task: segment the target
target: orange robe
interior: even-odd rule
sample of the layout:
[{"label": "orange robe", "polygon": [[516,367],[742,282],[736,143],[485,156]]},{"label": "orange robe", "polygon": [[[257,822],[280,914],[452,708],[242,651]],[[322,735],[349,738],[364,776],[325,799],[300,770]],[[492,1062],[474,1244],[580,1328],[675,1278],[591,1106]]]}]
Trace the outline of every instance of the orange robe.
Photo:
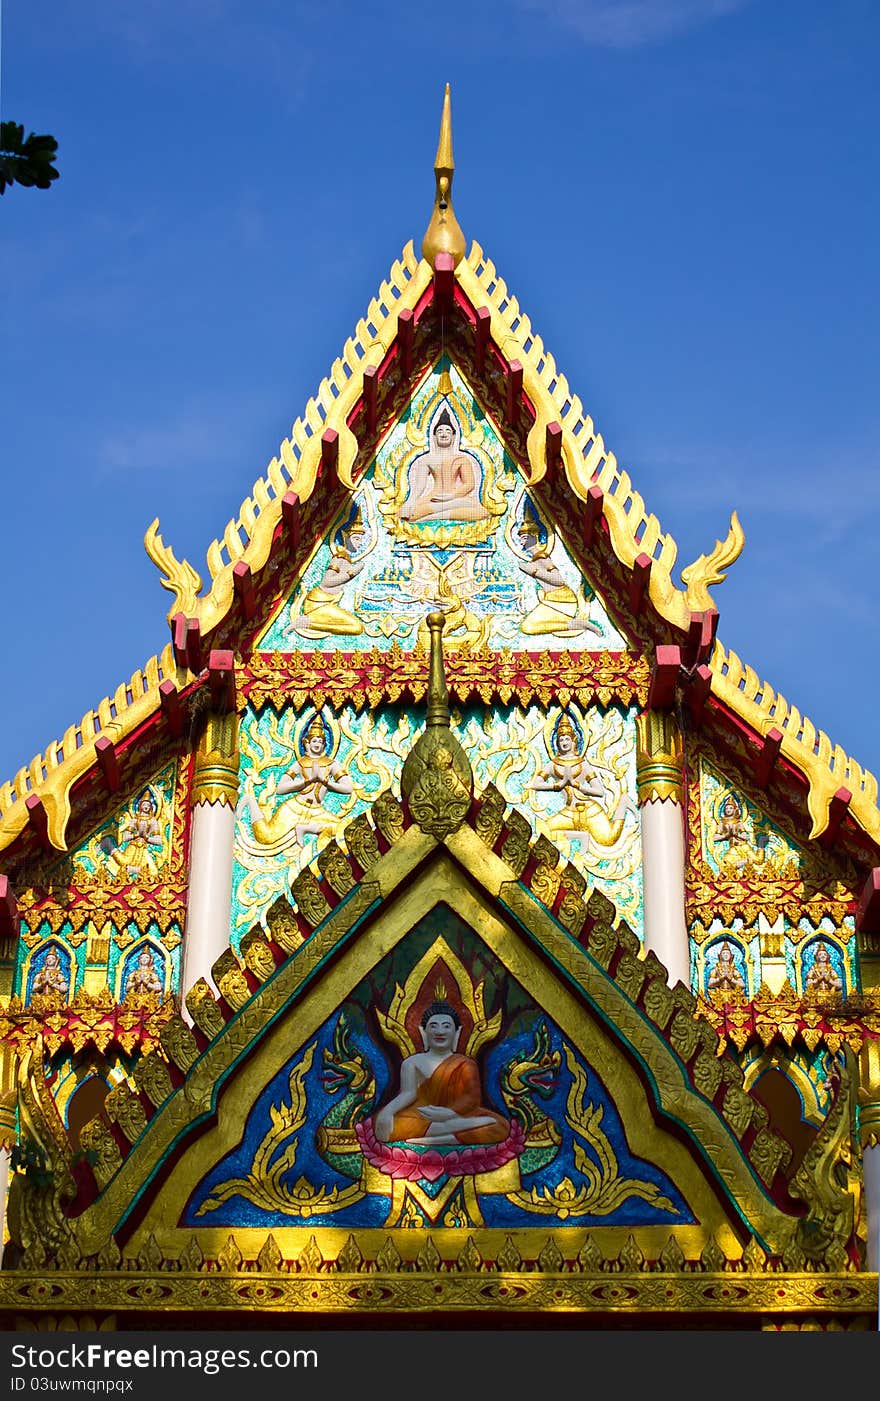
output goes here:
[{"label": "orange robe", "polygon": [[394,1116],[391,1140],[403,1140],[426,1137],[433,1123],[419,1112],[420,1105],[445,1107],[464,1117],[492,1117],[493,1123],[455,1133],[455,1139],[462,1144],[488,1144],[502,1142],[509,1136],[510,1124],[500,1115],[480,1103],[481,1089],[479,1073],[476,1061],[464,1055],[453,1053],[440,1064],[430,1077],[422,1081],[412,1104],[398,1111]]}]

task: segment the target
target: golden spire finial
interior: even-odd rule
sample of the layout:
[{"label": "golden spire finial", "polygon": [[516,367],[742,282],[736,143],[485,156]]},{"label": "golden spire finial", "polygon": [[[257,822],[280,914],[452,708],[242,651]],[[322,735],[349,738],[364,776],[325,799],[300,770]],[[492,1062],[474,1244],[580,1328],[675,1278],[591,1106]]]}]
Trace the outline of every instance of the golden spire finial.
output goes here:
[{"label": "golden spire finial", "polygon": [[452,205],[452,183],[454,171],[450,85],[446,83],[438,144],[434,165],[436,187],[433,213],[422,243],[422,256],[433,266],[436,255],[442,252],[452,254],[456,267],[465,254],[465,239],[454,213]]},{"label": "golden spire finial", "polygon": [[473,774],[465,751],[450,729],[449,695],[445,675],[442,640],[445,617],[441,612],[432,612],[427,617],[430,645],[426,727],[406,758],[401,775],[401,791],[414,820],[422,829],[442,839],[459,828],[469,812],[473,787]]}]

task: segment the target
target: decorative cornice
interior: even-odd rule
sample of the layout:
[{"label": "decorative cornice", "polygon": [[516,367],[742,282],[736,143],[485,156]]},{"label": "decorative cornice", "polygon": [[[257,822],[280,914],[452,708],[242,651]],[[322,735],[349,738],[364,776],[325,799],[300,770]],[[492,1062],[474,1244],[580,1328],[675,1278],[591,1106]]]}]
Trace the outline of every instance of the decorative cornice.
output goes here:
[{"label": "decorative cornice", "polygon": [[[121,1317],[135,1311],[161,1328],[163,1317],[183,1312],[233,1319],[234,1315],[289,1314],[295,1326],[308,1313],[382,1315],[477,1312],[527,1316],[540,1312],[606,1314],[610,1323],[624,1308],[628,1316],[649,1315],[656,1324],[678,1315],[728,1318],[733,1307],[739,1315],[760,1315],[769,1329],[809,1320],[813,1326],[876,1326],[878,1275],[867,1273],[811,1273],[764,1271],[732,1261],[726,1270],[684,1260],[670,1265],[645,1260],[632,1236],[615,1259],[592,1264],[599,1247],[581,1251],[588,1264],[568,1263],[554,1235],[548,1235],[540,1258],[525,1260],[511,1237],[495,1258],[483,1257],[476,1234],[459,1252],[459,1259],[444,1264],[433,1237],[420,1237],[418,1258],[406,1261],[390,1236],[377,1256],[365,1257],[351,1235],[332,1259],[325,1259],[313,1238],[292,1268],[282,1268],[279,1248],[270,1234],[256,1259],[245,1259],[231,1235],[222,1263],[194,1263],[202,1253],[194,1236],[190,1261],[93,1271],[3,1271],[0,1275],[0,1306],[12,1328],[16,1316],[113,1312]],[[623,1267],[620,1259],[643,1261]]]},{"label": "decorative cornice", "polygon": [[[507,649],[495,652],[486,648],[449,650],[444,661],[449,692],[459,703],[476,696],[487,704],[494,699],[526,705],[536,700],[544,706],[552,702],[607,705],[616,701],[624,705],[645,703],[650,682],[650,666],[640,653],[514,652]],[[357,710],[399,700],[404,693],[418,703],[427,693],[426,653],[422,647],[405,653],[396,642],[386,649],[357,653],[334,652],[256,653],[241,667],[240,696],[255,708],[330,704],[334,709],[350,703]]]},{"label": "decorative cornice", "polygon": [[0,1045],[11,1047],[19,1058],[31,1047],[42,1046],[49,1058],[65,1047],[76,1053],[91,1045],[104,1054],[113,1045],[130,1055],[137,1048],[144,1054],[159,1047],[161,1029],[174,1014],[172,999],[161,1000],[154,994],[143,994],[117,1005],[108,989],[96,994],[79,992],[71,1004],[53,1003],[50,997],[35,1000],[47,1004],[40,1009],[33,1005],[24,1010],[10,1005],[0,1011]]},{"label": "decorative cornice", "polygon": [[65,831],[70,812],[70,791],[74,783],[96,765],[96,740],[103,736],[118,745],[158,709],[160,702],[160,685],[167,680],[180,689],[189,675],[177,668],[170,643],[158,656],[154,656],[126,682],[122,683],[113,696],[104,698],[95,709],[87,711],[80,723],[69,728],[61,740],[50,745],[44,754],[37,756],[10,781],[0,786],[0,851],[6,848],[25,828],[28,818],[25,800],[32,794],[39,796],[46,812],[48,841],[59,851],[65,851]]},{"label": "decorative cornice", "polygon": [[875,842],[880,842],[880,811],[877,806],[878,782],[875,776],[863,768],[768,684],[760,680],[756,673],[733,652],[716,643],[710,661],[713,694],[762,736],[774,727],[782,733],[781,752],[807,779],[809,786],[807,803],[812,823],[811,837],[818,837],[827,828],[831,803],[839,789],[844,788],[850,793],[849,812]]},{"label": "decorative cornice", "polygon": [[713,993],[710,999],[698,998],[700,1012],[714,1027],[723,1043],[730,1042],[741,1052],[749,1042],[756,1041],[767,1047],[776,1042],[788,1046],[801,1045],[811,1052],[822,1046],[835,1053],[845,1045],[858,1053],[867,1042],[876,1042],[880,1035],[880,991],[845,999],[812,993],[800,997],[787,984],[777,994],[764,987],[753,1001],[728,994]]}]

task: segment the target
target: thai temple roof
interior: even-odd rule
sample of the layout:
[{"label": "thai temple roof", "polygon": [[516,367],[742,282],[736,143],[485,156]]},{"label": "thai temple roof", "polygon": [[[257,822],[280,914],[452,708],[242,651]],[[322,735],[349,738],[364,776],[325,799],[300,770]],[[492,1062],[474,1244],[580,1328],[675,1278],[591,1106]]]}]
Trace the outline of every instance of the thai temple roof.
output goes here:
[{"label": "thai temple roof", "polygon": [[450,99],[447,88],[435,165],[435,205],[420,258],[408,242],[314,394],[233,518],[207,548],[207,581],[163,539],[157,518],[146,531],[145,546],[173,600],[167,613],[175,639],[0,787],[0,853],[9,847],[33,820],[42,824],[52,846],[64,851],[72,788],[96,765],[102,742],[121,746],[159,711],[170,695],[196,683],[207,648],[222,647],[233,620],[242,616],[242,598],[259,582],[283,536],[293,497],[302,504],[333,475],[352,492],[391,419],[377,420],[377,402],[390,371],[404,364],[413,383],[420,372],[419,333],[426,311],[439,296],[448,302],[448,315],[472,341],[476,368],[504,382],[508,405],[525,419],[524,467],[533,486],[558,469],[577,499],[584,504],[628,581],[630,596],[649,608],[658,640],[681,639],[684,665],[711,708],[729,717],[765,755],[779,756],[803,780],[812,838],[845,821],[879,844],[878,780],[715,636],[719,613],[713,592],[743,549],[744,535],[734,510],[726,538],[673,576],[679,549],[645,502],[492,261],[475,240],[468,252],[450,201],[453,172]]},{"label": "thai temple roof", "polygon": [[862,1326],[876,1311],[880,1215],[880,821],[876,781],[718,639],[717,591],[745,545],[735,510],[726,537],[677,572],[678,553],[479,243],[467,244],[454,211],[451,100],[447,85],[434,168],[435,201],[419,253],[407,243],[292,430],[208,553],[204,577],[150,525],[144,543],[168,595],[169,644],[0,789],[0,967],[0,1144],[12,1161],[0,1285],[0,1314],[46,1328],[63,1308],[87,1327],[104,1309],[148,1328],[172,1314],[222,1329],[237,1317],[396,1316],[636,1316],[737,1327]]}]

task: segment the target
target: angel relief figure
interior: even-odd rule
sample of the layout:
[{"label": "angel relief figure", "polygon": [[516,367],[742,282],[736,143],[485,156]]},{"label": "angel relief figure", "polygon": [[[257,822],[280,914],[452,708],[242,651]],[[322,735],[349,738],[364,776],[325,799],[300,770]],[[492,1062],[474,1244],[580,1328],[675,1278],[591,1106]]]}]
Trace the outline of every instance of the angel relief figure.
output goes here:
[{"label": "angel relief figure", "polygon": [[108,832],[100,839],[98,846],[108,869],[117,880],[145,881],[155,878],[164,859],[164,844],[161,795],[157,787],[148,786],[138,796],[131,809],[124,814],[119,823],[118,839]]},{"label": "angel relief figure", "polygon": [[308,591],[302,599],[299,612],[291,615],[286,631],[300,637],[315,640],[331,636],[356,636],[363,632],[363,623],[343,605],[343,597],[349,584],[362,572],[371,547],[360,504],[355,503],[347,519],[334,534],[330,549],[330,559],[318,583]]},{"label": "angel relief figure", "polygon": [[[532,792],[563,793],[564,805],[557,811],[544,818],[541,824],[552,841],[574,836],[582,837],[592,855],[612,854],[623,836],[626,814],[634,807],[619,774],[589,758],[585,741],[579,727],[568,712],[563,712],[552,728],[548,743],[550,762],[541,768],[528,785]],[[611,815],[607,811],[606,783],[612,783],[620,792]]]},{"label": "angel relief figure", "polygon": [[554,537],[541,522],[530,502],[526,499],[521,523],[509,538],[522,573],[535,582],[536,602],[520,622],[520,631],[529,636],[553,635],[561,637],[576,636],[585,632],[601,633],[601,628],[589,618],[589,603],[580,587],[577,593],[567,584],[558,566],[553,559]]},{"label": "angel relief figure", "polygon": [[346,800],[354,794],[353,779],[334,755],[333,733],[323,715],[317,712],[300,731],[297,741],[297,754],[292,764],[276,783],[270,780],[262,800],[257,801],[251,776],[247,780],[239,811],[249,814],[253,836],[259,850],[278,852],[293,844],[302,846],[307,835],[318,838],[319,844],[330,839],[340,826],[343,814],[327,807],[327,799],[336,793]]}]

